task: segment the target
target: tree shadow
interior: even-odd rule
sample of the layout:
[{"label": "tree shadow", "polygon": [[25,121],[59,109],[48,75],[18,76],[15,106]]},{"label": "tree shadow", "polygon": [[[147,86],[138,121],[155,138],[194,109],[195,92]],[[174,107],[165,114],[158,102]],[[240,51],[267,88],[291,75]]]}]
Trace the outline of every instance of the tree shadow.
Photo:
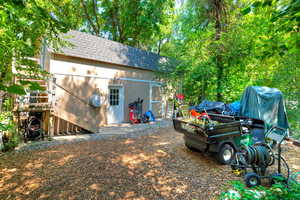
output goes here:
[{"label": "tree shadow", "polygon": [[160,133],[149,136],[145,136],[137,138],[104,140],[100,141],[82,142],[74,144],[62,145],[45,150],[27,152],[11,153],[4,155],[0,161],[1,186],[0,191],[0,199],[209,199],[216,195],[228,180],[234,178],[230,173],[229,167],[219,165],[211,158],[196,152],[191,152],[184,147],[182,136],[174,132],[166,133],[167,129],[163,129]]},{"label": "tree shadow", "polygon": [[[76,123],[86,126],[90,125],[95,128],[97,123],[101,127],[107,124],[108,95],[108,87],[116,85],[124,87],[124,122],[129,122],[129,115],[128,104],[134,101],[138,98],[144,99],[143,108],[143,112],[149,110],[149,82],[143,82],[143,80],[154,81],[154,76],[153,72],[140,69],[95,61],[83,59],[64,56],[56,56],[55,59],[59,61],[68,62],[73,64],[73,67],[63,67],[63,73],[68,75],[55,74],[57,87],[56,88],[56,101],[55,110],[66,118],[75,118]],[[102,98],[102,104],[100,108],[94,108],[89,105],[89,98],[98,87]],[[128,79],[134,79],[132,80],[126,80]]]},{"label": "tree shadow", "polygon": [[[56,100],[55,109],[59,116],[60,116],[65,120],[72,122],[88,130],[93,132],[97,132],[98,126],[106,124],[107,120],[106,112],[107,96],[107,91],[104,90],[101,82],[97,79],[91,77],[85,76],[71,76],[72,73],[77,74],[80,69],[73,67],[70,75],[55,75],[56,79]],[[101,97],[101,104],[100,108],[94,107],[90,104],[90,97],[97,92]],[[87,75],[96,75],[97,73],[95,70],[87,69],[86,72]],[[81,64],[85,62],[78,60],[72,60],[73,63],[77,63]]]}]

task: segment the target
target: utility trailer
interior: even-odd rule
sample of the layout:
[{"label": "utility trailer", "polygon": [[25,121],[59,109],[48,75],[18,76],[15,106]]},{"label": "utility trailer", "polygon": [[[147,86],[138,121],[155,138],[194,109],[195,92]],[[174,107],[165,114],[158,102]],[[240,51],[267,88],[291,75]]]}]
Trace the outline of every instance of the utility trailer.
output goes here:
[{"label": "utility trailer", "polygon": [[186,147],[192,150],[198,150],[204,152],[210,152],[215,153],[218,161],[222,164],[230,164],[234,157],[235,153],[239,150],[242,145],[251,145],[253,140],[252,139],[252,132],[254,128],[264,128],[263,121],[259,120],[236,117],[216,114],[208,113],[209,118],[213,121],[220,123],[221,124],[215,125],[207,124],[204,126],[194,123],[188,122],[183,118],[173,119],[173,124],[176,131],[184,134],[184,139]]},{"label": "utility trailer", "polygon": [[273,126],[288,130],[289,127],[282,94],[278,89],[265,87],[248,86],[241,97],[239,116],[234,116],[211,113],[207,113],[205,109],[203,112],[207,115],[207,118],[218,123],[207,123],[203,125],[191,122],[184,118],[177,118],[173,119],[173,124],[176,131],[184,134],[184,138],[185,144],[189,149],[193,149],[215,153],[218,161],[223,164],[230,164],[233,159],[236,152],[240,151],[242,146],[247,146],[258,143],[265,143],[265,133],[269,131]]}]

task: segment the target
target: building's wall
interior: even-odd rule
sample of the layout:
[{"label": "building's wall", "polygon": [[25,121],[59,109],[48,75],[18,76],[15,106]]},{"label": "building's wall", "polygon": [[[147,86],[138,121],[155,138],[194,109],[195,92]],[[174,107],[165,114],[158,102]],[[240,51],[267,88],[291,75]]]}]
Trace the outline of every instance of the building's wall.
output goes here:
[{"label": "building's wall", "polygon": [[[59,112],[63,110],[73,116],[78,118],[83,117],[81,119],[94,124],[105,125],[107,122],[108,88],[109,85],[122,85],[124,88],[124,119],[127,123],[129,119],[128,103],[134,101],[139,97],[144,100],[143,105],[143,113],[149,109],[150,94],[149,91],[149,83],[124,80],[115,80],[119,78],[129,78],[141,80],[146,80],[153,81],[155,76],[154,72],[110,64],[94,61],[59,55],[51,56],[49,72],[54,75],[57,84],[63,87],[56,90],[56,111]],[[84,100],[87,104],[89,98],[97,88],[99,88],[102,96],[103,105],[98,109],[88,106],[84,102]],[[156,109],[161,109],[161,105],[159,106],[154,106],[153,109],[154,113],[161,113],[160,111],[156,111]],[[157,99],[156,95],[161,96],[156,92],[152,94],[152,98]],[[68,94],[72,92],[72,96]]]},{"label": "building's wall", "polygon": [[153,72],[147,70],[143,70],[134,68],[130,68],[125,66],[120,66],[113,64],[104,63],[96,61],[88,60],[60,55],[56,55],[52,56],[53,58],[51,61],[51,66],[50,73],[62,73],[75,74],[88,75],[92,75],[109,78],[111,79],[123,77],[139,79],[148,80],[153,80],[154,76]]}]

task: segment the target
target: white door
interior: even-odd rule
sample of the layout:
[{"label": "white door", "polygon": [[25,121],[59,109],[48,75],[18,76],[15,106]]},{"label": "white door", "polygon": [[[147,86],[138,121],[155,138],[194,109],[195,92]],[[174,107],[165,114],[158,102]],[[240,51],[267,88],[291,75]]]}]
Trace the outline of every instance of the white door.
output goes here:
[{"label": "white door", "polygon": [[109,86],[108,90],[108,108],[107,112],[108,124],[121,123],[124,121],[124,90],[122,86]]}]

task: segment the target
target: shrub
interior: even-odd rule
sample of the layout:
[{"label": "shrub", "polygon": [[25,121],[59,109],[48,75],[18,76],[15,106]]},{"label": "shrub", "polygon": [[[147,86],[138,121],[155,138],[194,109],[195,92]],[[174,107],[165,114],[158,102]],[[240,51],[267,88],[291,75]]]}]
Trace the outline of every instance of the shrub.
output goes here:
[{"label": "shrub", "polygon": [[4,133],[3,134],[3,139],[2,137],[3,143],[3,147],[2,151],[7,151],[15,148],[20,142],[20,138],[17,132],[17,130],[16,126],[13,122],[13,117],[11,112],[4,112],[0,113],[0,132]]},{"label": "shrub", "polygon": [[280,183],[273,184],[272,186],[268,188],[266,187],[260,186],[253,188],[247,188],[244,184],[239,181],[233,181],[231,185],[232,189],[231,189],[226,192],[221,193],[220,197],[218,198],[221,200],[284,200],[300,200],[300,184],[296,182],[289,182],[289,183],[288,187],[286,184]]}]

